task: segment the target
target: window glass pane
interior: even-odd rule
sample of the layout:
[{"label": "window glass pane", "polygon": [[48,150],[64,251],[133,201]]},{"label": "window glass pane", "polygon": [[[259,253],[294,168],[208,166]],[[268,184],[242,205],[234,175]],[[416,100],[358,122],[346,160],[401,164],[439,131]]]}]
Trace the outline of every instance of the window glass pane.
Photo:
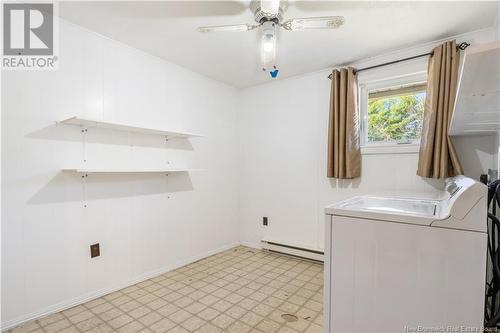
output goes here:
[{"label": "window glass pane", "polygon": [[421,134],[425,97],[425,83],[413,86],[374,92],[369,93],[368,100],[368,142],[406,142],[420,139]]}]

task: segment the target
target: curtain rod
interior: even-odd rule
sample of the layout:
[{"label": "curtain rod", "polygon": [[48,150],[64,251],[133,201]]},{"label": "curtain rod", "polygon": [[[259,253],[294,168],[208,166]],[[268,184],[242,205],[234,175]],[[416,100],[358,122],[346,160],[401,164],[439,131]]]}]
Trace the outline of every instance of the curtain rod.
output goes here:
[{"label": "curtain rod", "polygon": [[[431,55],[433,54],[433,52],[429,52],[427,53],[418,55],[406,58],[393,61],[380,64],[367,67],[355,70],[354,69],[354,73],[362,72],[363,71],[376,68],[385,66],[414,59]],[[470,44],[466,42],[462,42],[462,43],[456,46],[457,50],[465,50]],[[327,78],[331,80],[333,74],[329,74]]]}]

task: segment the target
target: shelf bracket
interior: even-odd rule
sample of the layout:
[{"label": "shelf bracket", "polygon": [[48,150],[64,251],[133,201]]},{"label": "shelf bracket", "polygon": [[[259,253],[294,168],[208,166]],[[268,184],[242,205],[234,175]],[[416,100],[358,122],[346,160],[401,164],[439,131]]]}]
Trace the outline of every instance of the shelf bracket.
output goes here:
[{"label": "shelf bracket", "polygon": [[82,188],[83,204],[83,208],[87,208],[87,194],[86,183],[88,176],[88,174],[86,173],[81,175],[82,181]]},{"label": "shelf bracket", "polygon": [[87,162],[86,157],[86,135],[88,131],[88,129],[83,127],[81,127],[82,139],[82,157],[83,163],[85,163]]},{"label": "shelf bracket", "polygon": [[170,193],[168,193],[168,181],[169,173],[166,173],[165,176],[166,176],[165,181],[165,185],[167,193],[167,199],[170,199],[171,197]]}]

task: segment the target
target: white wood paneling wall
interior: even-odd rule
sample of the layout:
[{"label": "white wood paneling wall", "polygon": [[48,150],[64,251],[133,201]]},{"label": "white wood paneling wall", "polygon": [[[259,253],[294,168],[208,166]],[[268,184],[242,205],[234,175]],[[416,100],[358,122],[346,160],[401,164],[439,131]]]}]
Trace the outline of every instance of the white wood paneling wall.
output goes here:
[{"label": "white wood paneling wall", "polygon": [[[2,322],[5,327],[36,316],[65,307],[161,271],[202,257],[238,242],[237,209],[237,181],[236,102],[240,91],[60,20],[60,62],[58,71],[2,72]],[[166,140],[162,137],[99,129],[88,129],[84,144],[79,127],[54,123],[75,115],[98,120],[131,124],[141,127],[165,128],[204,134],[204,138]],[[60,172],[62,168],[84,165],[88,168],[201,168],[200,172],[172,174],[167,177],[161,174],[89,175],[84,186],[79,174]],[[89,245],[98,242],[101,246],[101,257],[90,259]]]}]

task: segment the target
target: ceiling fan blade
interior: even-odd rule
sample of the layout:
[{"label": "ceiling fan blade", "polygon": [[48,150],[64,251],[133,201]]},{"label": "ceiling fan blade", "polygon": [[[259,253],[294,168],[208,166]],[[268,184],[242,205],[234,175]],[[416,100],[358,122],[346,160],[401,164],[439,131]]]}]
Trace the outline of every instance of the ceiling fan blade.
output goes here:
[{"label": "ceiling fan blade", "polygon": [[302,18],[298,18],[290,19],[280,24],[285,30],[295,31],[314,29],[334,29],[339,27],[344,24],[345,20],[343,16],[329,16],[327,17],[318,17]]},{"label": "ceiling fan blade", "polygon": [[258,27],[260,25],[243,24],[239,24],[237,25],[229,25],[213,26],[199,27],[198,26],[197,31],[202,33],[215,32],[236,32],[247,31],[252,30]]}]

